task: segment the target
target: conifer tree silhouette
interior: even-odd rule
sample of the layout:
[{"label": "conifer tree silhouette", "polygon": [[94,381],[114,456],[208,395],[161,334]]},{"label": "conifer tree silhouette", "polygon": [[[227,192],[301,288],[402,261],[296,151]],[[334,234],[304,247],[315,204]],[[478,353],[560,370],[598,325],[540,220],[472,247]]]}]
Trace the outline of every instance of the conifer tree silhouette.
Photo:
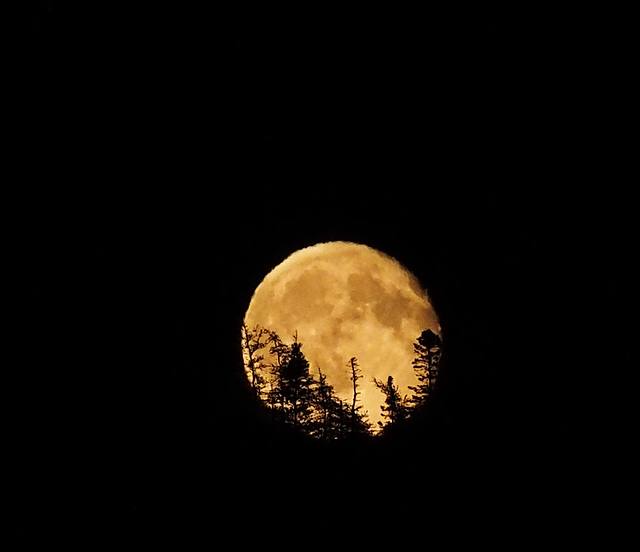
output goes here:
[{"label": "conifer tree silhouette", "polygon": [[268,331],[257,324],[251,331],[243,322],[242,329],[242,340],[243,356],[245,364],[245,368],[249,373],[251,386],[258,398],[261,398],[265,383],[265,379],[261,371],[261,364],[264,359],[264,355],[257,354],[257,352],[266,347],[267,343],[266,339],[268,335]]},{"label": "conifer tree silhouette", "polygon": [[314,421],[315,426],[313,434],[321,438],[329,438],[331,425],[330,421],[332,397],[332,388],[327,382],[326,376],[318,365],[318,381],[316,382],[314,395],[315,417]]},{"label": "conifer tree silhouette", "polygon": [[398,387],[394,384],[392,376],[388,376],[387,383],[377,380],[374,376],[373,381],[377,388],[381,390],[385,396],[385,404],[381,405],[382,416],[386,419],[386,423],[378,422],[378,425],[382,428],[391,423],[396,423],[405,419],[408,414],[408,401],[406,396],[401,396]]},{"label": "conifer tree silhouette", "polygon": [[360,394],[358,390],[357,381],[362,378],[361,371],[357,362],[357,357],[352,357],[347,365],[350,369],[351,374],[350,378],[353,383],[353,393],[352,409],[351,411],[353,417],[356,413],[356,405],[358,398]]},{"label": "conifer tree silhouette", "polygon": [[319,378],[315,385],[315,390],[313,396],[314,424],[310,433],[314,436],[327,440],[331,440],[344,437],[347,432],[345,410],[345,405],[336,395],[332,386],[328,384],[326,376],[318,366]]},{"label": "conifer tree silhouette", "polygon": [[271,344],[269,352],[275,358],[270,367],[270,389],[268,393],[268,405],[279,412],[279,417],[284,421],[285,411],[285,402],[283,392],[284,384],[282,374],[282,366],[286,363],[290,353],[290,349],[280,338],[277,333],[273,331],[269,331],[269,336],[266,342]]},{"label": "conifer tree silhouette", "polygon": [[[327,380],[326,374],[318,367],[318,381],[309,372],[309,363],[302,351],[302,345],[296,332],[290,345],[283,342],[276,332],[257,326],[251,331],[243,323],[242,330],[242,345],[246,371],[256,395],[262,399],[277,419],[302,431],[313,437],[331,440],[351,436],[369,435],[370,425],[367,419],[367,413],[358,403],[360,394],[358,382],[363,376],[356,358],[352,357],[347,364],[353,386],[353,393],[351,403],[341,400]],[[269,345],[270,361],[264,361],[264,356],[256,353]],[[264,368],[269,368],[268,374],[264,372]]]},{"label": "conifer tree silhouette", "polygon": [[349,418],[349,432],[354,435],[367,433],[369,429],[369,424],[367,420],[367,412],[362,410],[362,405],[357,405],[359,395],[358,380],[362,379],[362,371],[358,364],[356,357],[352,357],[349,361],[347,365],[351,374],[350,379],[353,385],[353,396]]},{"label": "conifer tree silhouette", "polygon": [[412,362],[416,375],[420,383],[416,386],[408,386],[414,393],[409,401],[413,409],[423,404],[432,392],[436,380],[438,376],[438,372],[441,356],[441,338],[431,330],[429,329],[422,332],[414,346],[414,350],[417,356]]},{"label": "conifer tree silhouette", "polygon": [[281,365],[282,394],[289,407],[289,419],[294,425],[305,424],[308,420],[310,414],[311,404],[311,389],[312,379],[309,373],[309,364],[302,351],[302,343],[297,341],[297,332],[294,338],[294,343],[291,345],[288,357],[285,363]]}]

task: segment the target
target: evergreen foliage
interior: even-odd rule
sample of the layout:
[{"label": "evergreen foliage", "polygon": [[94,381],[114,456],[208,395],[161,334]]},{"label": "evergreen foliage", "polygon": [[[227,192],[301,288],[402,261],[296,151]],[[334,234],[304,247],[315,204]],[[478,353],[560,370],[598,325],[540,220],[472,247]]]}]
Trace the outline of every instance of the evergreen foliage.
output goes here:
[{"label": "evergreen foliage", "polygon": [[[328,382],[326,375],[319,366],[317,379],[310,372],[310,365],[303,352],[303,345],[295,334],[291,344],[284,343],[276,332],[257,326],[251,329],[242,324],[242,345],[245,368],[252,389],[279,420],[315,438],[330,441],[344,438],[370,435],[372,430],[367,413],[360,403],[360,381],[364,376],[356,357],[350,358],[347,364],[353,391],[351,402],[343,401]],[[373,383],[385,396],[381,409],[384,422],[377,422],[380,428],[406,420],[414,409],[423,404],[431,392],[437,377],[441,353],[441,340],[432,330],[425,330],[414,345],[416,357],[412,363],[419,381],[418,385],[409,387],[414,393],[410,399],[403,395],[390,375],[385,382],[373,378]],[[269,348],[269,362],[265,362],[265,354],[260,352]]]},{"label": "evergreen foliage", "polygon": [[406,419],[409,413],[409,403],[407,397],[400,394],[399,389],[394,383],[392,376],[388,376],[387,382],[385,383],[374,378],[373,381],[377,388],[381,390],[385,396],[385,404],[381,405],[382,416],[386,419],[386,424],[378,421],[378,425],[382,428],[387,424],[400,422]]},{"label": "evergreen foliage", "polygon": [[416,357],[412,363],[414,369],[417,377],[420,383],[416,386],[408,386],[414,393],[410,399],[413,409],[423,404],[431,394],[437,378],[441,355],[441,338],[430,329],[422,332],[414,346],[414,350]]}]

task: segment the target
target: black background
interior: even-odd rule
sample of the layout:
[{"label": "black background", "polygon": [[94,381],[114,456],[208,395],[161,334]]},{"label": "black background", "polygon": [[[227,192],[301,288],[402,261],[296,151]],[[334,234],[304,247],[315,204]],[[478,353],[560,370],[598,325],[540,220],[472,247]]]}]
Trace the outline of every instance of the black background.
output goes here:
[{"label": "black background", "polygon": [[[632,358],[615,341],[630,335],[621,305],[630,303],[622,259],[633,222],[614,188],[616,159],[600,142],[613,112],[593,107],[609,64],[599,42],[602,28],[570,24],[558,14],[521,14],[482,10],[441,13],[382,9],[258,8],[243,3],[232,9],[191,9],[169,5],[88,8],[46,1],[30,7],[14,44],[19,74],[15,104],[15,199],[10,202],[19,281],[21,366],[17,414],[22,538],[46,538],[53,530],[94,543],[109,538],[161,542],[171,536],[215,543],[222,538],[303,546],[321,539],[334,546],[343,530],[359,544],[420,545],[482,540],[610,543],[616,532],[595,506],[614,503],[621,484],[612,473],[622,455],[618,387]],[[413,271],[427,288],[442,322],[446,356],[440,392],[429,412],[398,436],[367,445],[326,447],[296,439],[271,426],[251,400],[241,368],[237,330],[254,288],[269,270],[297,248],[338,239],[365,243],[392,255]]]}]

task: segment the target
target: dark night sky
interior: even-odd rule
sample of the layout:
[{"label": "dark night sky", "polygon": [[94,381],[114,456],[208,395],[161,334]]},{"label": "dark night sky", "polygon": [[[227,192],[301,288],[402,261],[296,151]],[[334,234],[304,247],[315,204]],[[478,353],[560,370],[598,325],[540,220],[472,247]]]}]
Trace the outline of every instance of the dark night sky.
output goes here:
[{"label": "dark night sky", "polygon": [[[39,436],[24,450],[27,473],[41,472],[43,458],[71,458],[45,468],[44,482],[68,468],[85,483],[74,511],[89,511],[93,521],[112,523],[115,535],[158,537],[168,527],[198,535],[225,531],[255,508],[264,527],[284,520],[300,529],[301,511],[327,516],[326,540],[345,523],[351,489],[376,511],[359,506],[364,525],[387,519],[398,538],[420,543],[414,524],[431,510],[439,527],[471,528],[477,522],[486,534],[521,540],[536,524],[528,513],[539,499],[547,504],[545,536],[556,526],[580,535],[580,499],[610,490],[600,481],[587,493],[584,483],[617,439],[590,401],[593,358],[578,344],[586,331],[600,327],[607,342],[616,332],[613,310],[623,282],[594,287],[581,277],[586,272],[596,282],[622,246],[611,237],[623,235],[630,226],[623,215],[611,234],[594,223],[594,214],[613,205],[577,192],[576,168],[588,162],[590,179],[606,170],[588,151],[597,117],[586,118],[578,83],[599,59],[587,39],[582,50],[557,24],[495,12],[441,14],[314,12],[258,13],[252,9],[195,12],[160,3],[152,9],[78,8],[51,2],[34,5],[16,48],[23,59],[17,141],[20,186],[16,187],[16,227],[27,356],[29,374],[20,419]],[[448,372],[435,413],[397,440],[368,449],[327,450],[281,437],[252,407],[240,371],[237,329],[254,288],[271,268],[299,247],[335,239],[363,242],[401,259],[429,290],[445,331]],[[22,535],[35,539],[47,500],[36,515],[30,502]],[[348,474],[353,461],[363,473],[353,488]],[[63,387],[64,402],[50,399],[50,386]],[[615,402],[611,386],[598,397],[603,405]],[[413,510],[401,499],[413,493],[421,498]],[[455,542],[460,534],[441,529],[444,541]],[[424,465],[433,466],[433,483],[424,478]]]}]

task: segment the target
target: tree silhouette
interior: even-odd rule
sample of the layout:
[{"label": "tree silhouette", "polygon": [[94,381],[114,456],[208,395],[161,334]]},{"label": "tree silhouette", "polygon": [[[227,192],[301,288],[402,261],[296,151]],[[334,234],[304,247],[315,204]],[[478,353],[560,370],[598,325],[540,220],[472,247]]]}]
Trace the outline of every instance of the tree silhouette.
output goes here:
[{"label": "tree silhouette", "polygon": [[356,405],[358,398],[360,394],[358,390],[357,381],[362,378],[361,371],[357,362],[357,357],[352,357],[347,365],[350,369],[351,374],[350,378],[353,383],[353,390],[352,415],[355,416],[356,412]]},{"label": "tree silhouette", "polygon": [[353,384],[353,396],[350,414],[349,415],[349,430],[352,435],[368,433],[369,428],[369,424],[366,419],[367,415],[366,411],[362,411],[362,405],[357,405],[358,399],[360,393],[358,389],[358,382],[362,377],[362,371],[357,362],[357,358],[352,356],[347,365],[349,367],[351,374],[350,378]]},{"label": "tree silhouette", "polygon": [[276,332],[269,330],[269,336],[266,342],[271,344],[270,353],[274,358],[274,362],[270,366],[270,389],[268,393],[268,403],[272,409],[277,409],[280,413],[282,418],[284,419],[285,404],[283,390],[282,366],[286,363],[290,353],[290,347],[284,344]]},{"label": "tree silhouette", "polygon": [[[368,414],[360,403],[359,381],[364,377],[356,357],[351,357],[347,364],[352,384],[352,399],[344,402],[336,393],[319,366],[317,380],[310,374],[308,361],[304,355],[296,331],[291,344],[285,344],[276,332],[257,326],[252,331],[243,323],[242,330],[242,344],[245,367],[252,388],[278,419],[314,437],[328,440],[369,435],[371,426],[367,419]],[[400,397],[391,377],[387,385],[374,380],[387,396],[387,405],[381,407],[390,421],[397,421],[406,417],[406,401]],[[270,356],[267,362],[259,352],[268,346]]]},{"label": "tree silhouette", "polygon": [[270,351],[274,361],[270,364],[269,390],[266,399],[267,405],[278,413],[277,415],[282,421],[297,426],[304,426],[311,423],[311,416],[313,408],[313,391],[314,381],[309,372],[309,364],[302,351],[302,345],[297,338],[297,332],[294,338],[294,342],[290,345],[285,344],[280,338],[276,332],[270,331],[266,343],[271,344]]},{"label": "tree silhouette", "polygon": [[313,394],[313,401],[314,419],[310,431],[313,436],[328,440],[332,440],[346,436],[347,430],[346,424],[345,405],[336,395],[332,386],[328,384],[326,375],[318,366],[319,378],[315,385],[315,390]]},{"label": "tree silhouette", "polygon": [[305,424],[308,420],[310,414],[312,393],[311,389],[312,379],[309,373],[309,364],[301,350],[303,344],[297,341],[297,333],[294,337],[294,342],[291,346],[287,359],[280,367],[281,387],[281,391],[284,402],[288,405],[289,418],[293,425]]},{"label": "tree silhouette", "polygon": [[267,346],[266,338],[270,332],[256,324],[252,331],[243,322],[242,329],[242,344],[245,367],[249,374],[251,386],[258,398],[261,398],[263,388],[266,380],[261,372],[261,364],[265,357],[256,353]]},{"label": "tree silhouette", "polygon": [[381,405],[382,416],[386,419],[386,423],[378,422],[378,425],[382,428],[391,423],[396,423],[406,419],[408,412],[408,401],[406,396],[401,396],[398,387],[394,385],[392,376],[388,376],[387,383],[377,380],[374,376],[373,383],[385,394],[385,404]]},{"label": "tree silhouette", "polygon": [[416,375],[420,383],[416,386],[408,386],[414,393],[409,401],[414,409],[424,403],[431,393],[438,375],[438,371],[441,357],[441,338],[431,330],[429,329],[423,331],[414,345],[414,350],[417,356],[412,362]]},{"label": "tree silhouette", "polygon": [[314,410],[316,414],[314,421],[315,426],[312,431],[315,436],[322,438],[330,438],[331,428],[331,419],[333,396],[333,389],[327,382],[326,376],[318,365],[319,378],[316,384],[314,396]]}]

